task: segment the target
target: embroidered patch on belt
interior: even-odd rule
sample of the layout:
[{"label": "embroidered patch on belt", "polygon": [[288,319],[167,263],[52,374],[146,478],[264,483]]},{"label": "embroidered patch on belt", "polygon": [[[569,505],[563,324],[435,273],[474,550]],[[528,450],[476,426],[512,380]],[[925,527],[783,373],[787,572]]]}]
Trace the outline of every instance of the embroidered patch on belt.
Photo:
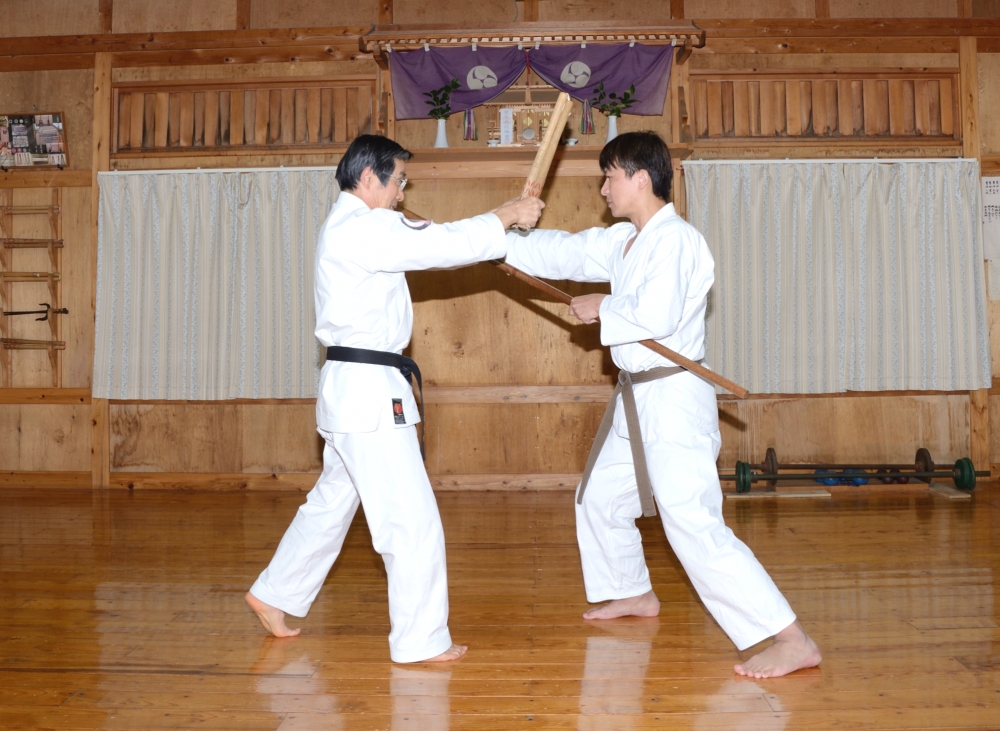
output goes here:
[{"label": "embroidered patch on belt", "polygon": [[406,423],[404,411],[403,410],[402,399],[392,398],[392,407],[395,424],[404,424]]},{"label": "embroidered patch on belt", "polygon": [[417,230],[422,230],[427,228],[433,222],[429,221],[413,221],[406,218],[402,216],[402,222],[407,226],[412,229]]}]

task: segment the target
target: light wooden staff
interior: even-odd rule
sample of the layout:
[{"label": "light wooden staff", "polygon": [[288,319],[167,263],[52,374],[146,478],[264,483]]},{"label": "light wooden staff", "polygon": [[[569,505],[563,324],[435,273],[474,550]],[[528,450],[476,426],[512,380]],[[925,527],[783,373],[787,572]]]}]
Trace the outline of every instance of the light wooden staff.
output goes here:
[{"label": "light wooden staff", "polygon": [[[642,345],[679,366],[728,391],[740,398],[745,398],[749,395],[749,391],[732,381],[710,370],[651,339],[638,341]],[[516,268],[504,262],[492,261],[500,270],[528,284],[536,289],[565,304],[569,305],[573,299],[571,295]]]},{"label": "light wooden staff", "polygon": [[569,116],[571,108],[571,99],[567,93],[561,92],[550,116],[549,122],[522,191],[520,198],[539,197],[558,145],[558,140],[562,133]]}]

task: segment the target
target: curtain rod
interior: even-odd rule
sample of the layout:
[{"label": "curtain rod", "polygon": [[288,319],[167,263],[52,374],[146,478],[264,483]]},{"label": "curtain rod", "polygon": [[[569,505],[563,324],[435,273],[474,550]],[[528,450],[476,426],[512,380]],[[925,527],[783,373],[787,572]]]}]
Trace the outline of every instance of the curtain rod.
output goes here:
[{"label": "curtain rod", "polygon": [[112,171],[100,171],[97,176],[106,175],[167,174],[186,173],[243,173],[321,171],[336,171],[338,166],[305,166],[283,167],[249,168],[228,168],[224,169],[208,168],[168,169],[142,170]]},{"label": "curtain rod", "polygon": [[709,165],[770,164],[801,164],[834,163],[901,163],[905,162],[914,163],[939,162],[969,162],[978,161],[978,158],[969,158],[956,157],[952,158],[833,158],[825,159],[821,158],[795,159],[784,158],[780,159],[755,159],[741,160],[737,159],[715,160],[686,160],[681,163],[684,165]]}]

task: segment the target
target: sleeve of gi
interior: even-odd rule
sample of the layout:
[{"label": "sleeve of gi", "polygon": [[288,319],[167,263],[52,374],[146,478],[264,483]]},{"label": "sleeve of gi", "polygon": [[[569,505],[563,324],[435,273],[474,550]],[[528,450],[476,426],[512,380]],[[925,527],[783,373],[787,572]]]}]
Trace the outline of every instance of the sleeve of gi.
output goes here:
[{"label": "sleeve of gi", "polygon": [[587,282],[610,282],[609,262],[614,248],[614,238],[611,234],[613,227],[608,229],[602,228],[593,228],[574,234],[557,230],[533,230],[526,237],[516,233],[507,233],[507,253],[506,262],[512,266],[532,275],[551,279]]},{"label": "sleeve of gi", "polygon": [[355,259],[359,265],[371,272],[402,272],[438,268],[458,267],[504,256],[506,252],[506,239],[503,225],[496,215],[489,213],[452,223],[442,224],[406,220],[401,214],[387,209],[376,209],[367,214],[371,219],[370,230],[366,231],[372,240],[357,243],[359,249],[355,254]]},{"label": "sleeve of gi", "polygon": [[681,321],[689,283],[694,270],[693,241],[689,241],[690,233],[675,229],[658,241],[643,269],[643,278],[632,294],[612,294],[604,299],[600,307],[601,339],[603,345],[621,345],[646,339],[661,340],[675,334]]}]

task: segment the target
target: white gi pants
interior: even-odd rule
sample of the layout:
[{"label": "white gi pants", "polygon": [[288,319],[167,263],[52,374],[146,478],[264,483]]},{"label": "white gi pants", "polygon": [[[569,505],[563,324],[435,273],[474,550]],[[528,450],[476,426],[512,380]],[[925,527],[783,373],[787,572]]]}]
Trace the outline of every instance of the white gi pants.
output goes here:
[{"label": "white gi pants", "polygon": [[447,625],[449,610],[444,534],[436,501],[422,461],[415,426],[395,428],[390,419],[374,433],[320,433],[326,438],[323,473],[285,533],[272,560],[250,590],[255,597],[296,617],[306,616],[340,550],[359,504],[363,505],[375,550],[383,557],[387,573],[391,630],[389,640],[391,660],[402,663],[415,662],[432,658],[448,650],[453,642]]},{"label": "white gi pants", "polygon": [[[722,497],[716,465],[721,440],[717,431],[706,434],[690,434],[673,439],[643,442],[654,494],[667,539],[707,609],[741,651],[767,638],[795,622],[795,614],[752,552],[724,524],[721,511]],[[577,532],[588,602],[596,602],[634,597],[652,590],[636,519],[642,515],[629,441],[611,430],[597,461],[581,504],[576,505]]]}]

